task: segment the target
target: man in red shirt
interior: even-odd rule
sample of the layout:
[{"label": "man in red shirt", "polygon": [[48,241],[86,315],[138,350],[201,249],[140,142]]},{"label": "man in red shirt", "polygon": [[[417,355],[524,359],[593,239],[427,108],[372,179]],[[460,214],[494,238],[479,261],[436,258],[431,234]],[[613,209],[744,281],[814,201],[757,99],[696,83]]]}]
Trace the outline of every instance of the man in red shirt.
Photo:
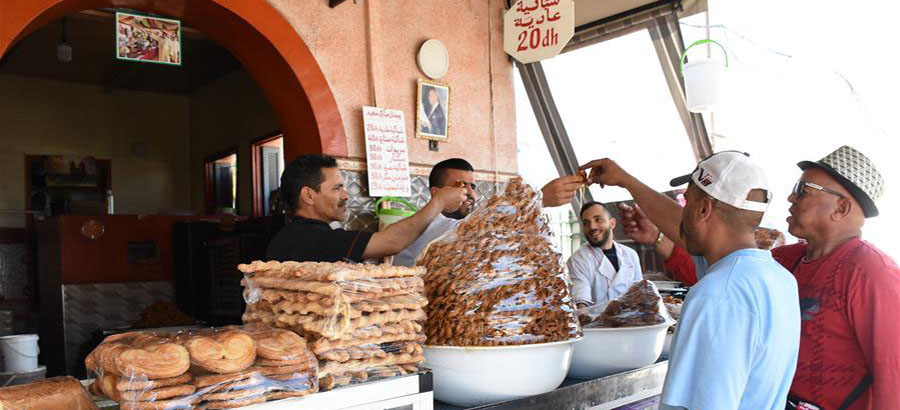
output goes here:
[{"label": "man in red shirt", "polygon": [[[790,392],[788,409],[900,409],[900,319],[900,269],[892,259],[871,244],[861,239],[861,229],[866,219],[879,215],[874,201],[883,194],[884,181],[869,159],[851,147],[843,146],[818,162],[804,161],[797,164],[803,171],[790,196],[789,233],[806,241],[771,250],[775,259],[793,273],[798,281],[802,324],[798,366]],[[646,215],[640,208],[626,209],[619,213],[627,234],[644,243],[661,243],[659,231],[650,221],[657,222],[668,235],[674,220],[677,227],[679,215],[667,215],[651,204]],[[687,282],[698,276],[690,268],[693,264],[688,254],[675,245],[666,265],[677,270],[676,277]]]}]

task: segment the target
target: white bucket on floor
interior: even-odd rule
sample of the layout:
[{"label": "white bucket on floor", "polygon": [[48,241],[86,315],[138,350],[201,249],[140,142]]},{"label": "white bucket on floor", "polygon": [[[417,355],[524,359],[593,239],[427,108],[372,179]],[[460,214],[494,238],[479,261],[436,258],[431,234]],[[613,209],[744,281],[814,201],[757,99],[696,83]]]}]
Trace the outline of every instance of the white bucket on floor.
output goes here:
[{"label": "white bucket on floor", "polygon": [[15,372],[29,372],[38,369],[38,356],[39,352],[38,341],[39,337],[35,334],[20,334],[0,337],[0,350],[3,356],[4,372],[8,373]]}]

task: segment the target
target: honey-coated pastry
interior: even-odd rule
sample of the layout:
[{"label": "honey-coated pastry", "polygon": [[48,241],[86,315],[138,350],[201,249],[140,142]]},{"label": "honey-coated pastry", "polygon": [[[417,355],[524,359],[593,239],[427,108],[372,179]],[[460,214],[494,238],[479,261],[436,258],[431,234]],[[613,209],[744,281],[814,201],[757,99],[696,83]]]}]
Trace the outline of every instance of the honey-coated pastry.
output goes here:
[{"label": "honey-coated pastry", "polygon": [[569,278],[548,238],[549,228],[541,213],[539,193],[518,180],[512,180],[503,194],[490,198],[484,208],[470,215],[457,226],[455,232],[430,244],[420,262],[428,269],[426,275],[427,319],[425,329],[429,344],[457,346],[491,346],[541,343],[566,340],[579,336],[580,332],[570,291]]}]

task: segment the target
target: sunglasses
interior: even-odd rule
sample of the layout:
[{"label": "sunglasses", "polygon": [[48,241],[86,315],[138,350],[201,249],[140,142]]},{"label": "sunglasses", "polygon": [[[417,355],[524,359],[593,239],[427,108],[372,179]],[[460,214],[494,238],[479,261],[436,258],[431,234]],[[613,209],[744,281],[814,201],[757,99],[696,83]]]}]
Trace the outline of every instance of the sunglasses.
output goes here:
[{"label": "sunglasses", "polygon": [[841,198],[845,198],[845,196],[839,192],[829,189],[817,184],[801,180],[798,180],[795,184],[793,188],[793,193],[798,199],[804,197],[806,193],[805,188],[807,187],[823,192],[835,195]]}]

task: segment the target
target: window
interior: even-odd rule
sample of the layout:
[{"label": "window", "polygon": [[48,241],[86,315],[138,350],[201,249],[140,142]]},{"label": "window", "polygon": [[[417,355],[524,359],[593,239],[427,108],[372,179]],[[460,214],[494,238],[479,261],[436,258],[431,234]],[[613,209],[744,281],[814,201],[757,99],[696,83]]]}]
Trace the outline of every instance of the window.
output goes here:
[{"label": "window", "polygon": [[205,168],[206,180],[205,184],[206,200],[206,210],[208,214],[237,214],[237,149],[233,148],[221,154],[209,157],[205,163]]},{"label": "window", "polygon": [[284,168],[283,134],[272,136],[267,136],[252,144],[253,168],[253,213],[254,217],[269,216],[274,200],[272,193],[280,187],[280,178]]}]

